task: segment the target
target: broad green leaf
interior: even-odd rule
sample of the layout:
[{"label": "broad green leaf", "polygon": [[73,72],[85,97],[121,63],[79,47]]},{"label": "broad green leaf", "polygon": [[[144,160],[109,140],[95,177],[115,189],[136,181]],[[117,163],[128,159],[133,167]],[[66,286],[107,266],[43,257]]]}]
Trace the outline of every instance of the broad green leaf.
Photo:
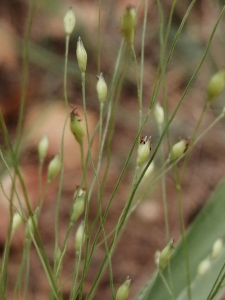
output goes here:
[{"label": "broad green leaf", "polygon": [[[200,262],[210,256],[214,242],[220,237],[224,238],[225,234],[225,182],[223,181],[217,188],[206,206],[202,210],[189,229],[186,234],[186,238],[189,257],[189,268],[191,283],[191,294],[193,300],[206,300],[221,269],[225,261],[225,245],[223,248],[221,255],[211,263],[210,269],[203,276],[197,276],[197,269]],[[165,300],[169,299],[182,300],[188,299],[187,292],[187,272],[185,262],[184,247],[181,241],[180,241],[175,250],[170,262],[170,267],[167,267],[163,272],[163,276],[164,276],[173,293],[173,297],[169,294],[168,290],[162,280],[161,276],[155,274],[154,276],[139,293],[134,300]],[[170,269],[171,279],[169,276],[169,268]],[[218,299],[218,295],[213,299]],[[223,291],[220,288],[220,293]]]}]

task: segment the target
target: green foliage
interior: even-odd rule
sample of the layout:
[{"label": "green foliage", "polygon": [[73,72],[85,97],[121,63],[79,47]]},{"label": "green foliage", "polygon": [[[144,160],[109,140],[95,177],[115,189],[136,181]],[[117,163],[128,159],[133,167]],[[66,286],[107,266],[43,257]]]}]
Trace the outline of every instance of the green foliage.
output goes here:
[{"label": "green foliage", "polygon": [[[68,11],[64,19],[65,41],[64,78],[62,74],[62,59],[30,43],[32,25],[36,8],[34,0],[29,3],[28,16],[22,54],[23,58],[23,72],[22,93],[15,140],[12,139],[1,111],[0,114],[0,126],[5,146],[0,148],[0,156],[2,164],[2,174],[7,172],[12,186],[8,196],[2,183],[1,188],[8,203],[9,220],[5,245],[0,266],[0,298],[6,300],[8,296],[8,277],[11,240],[18,227],[14,217],[14,210],[19,211],[20,221],[27,225],[20,267],[14,283],[13,298],[26,297],[30,282],[30,252],[33,245],[49,285],[49,299],[63,299],[63,264],[72,238],[74,255],[71,260],[74,265],[72,274],[68,274],[70,289],[69,300],[83,299],[85,283],[95,258],[95,253],[100,245],[104,244],[98,268],[85,296],[87,300],[92,300],[103,275],[107,276],[112,299],[128,299],[133,289],[129,276],[115,294],[114,264],[112,257],[129,219],[136,208],[149,193],[154,185],[160,181],[164,210],[166,246],[159,255],[158,270],[142,290],[136,296],[135,300],[164,299],[184,300],[188,299],[209,300],[219,296],[223,289],[225,274],[225,253],[224,246],[218,258],[211,255],[213,244],[220,237],[225,238],[224,202],[225,182],[223,181],[186,232],[184,220],[182,186],[185,173],[193,147],[225,116],[225,110],[221,109],[220,113],[198,136],[198,131],[211,102],[223,94],[225,82],[223,69],[204,86],[205,92],[202,103],[197,107],[195,98],[191,103],[194,116],[201,110],[188,142],[184,138],[173,146],[174,127],[179,132],[175,122],[186,97],[198,82],[198,77],[204,66],[217,29],[225,13],[225,6],[218,6],[218,15],[206,39],[204,47],[198,48],[198,57],[187,73],[187,82],[182,82],[179,98],[171,104],[168,100],[170,96],[167,75],[177,58],[180,48],[188,52],[196,42],[191,41],[185,31],[196,0],[189,1],[189,6],[182,5],[176,0],[172,1],[169,11],[162,1],[157,0],[154,7],[157,12],[157,47],[150,37],[151,22],[147,22],[149,1],[139,1],[139,7],[127,6],[120,24],[120,34],[121,44],[110,34],[101,37],[102,18],[101,13],[105,8],[99,0],[98,10],[98,31],[96,37],[96,48],[85,45],[85,50],[79,37],[77,52],[78,67],[73,58],[69,59],[69,47],[73,46],[73,37],[75,24],[80,22],[76,15],[76,9]],[[42,66],[55,62],[56,68],[63,79],[65,118],[62,129],[60,154],[56,155],[48,165],[44,189],[42,189],[44,165],[50,145],[47,136],[41,141],[37,150],[39,154],[37,193],[37,206],[33,209],[24,177],[20,168],[22,151],[24,146],[23,131],[23,124],[29,75],[29,58]],[[59,224],[63,194],[63,182],[65,178],[65,137],[68,123],[79,146],[81,170],[78,189],[74,196],[62,241],[59,241]],[[57,177],[59,178],[54,216],[54,255],[50,258],[39,229],[40,217],[42,213],[42,205],[49,187]],[[120,172],[115,182],[111,181],[109,169],[115,164],[113,151],[113,137],[120,136],[116,130],[116,119],[120,112],[123,125],[132,137],[126,145],[125,155]],[[176,195],[180,235],[180,241],[175,247],[171,233],[167,205],[166,174],[172,170]],[[67,80],[70,74],[75,75],[82,99],[84,119],[81,119],[76,106],[70,111]],[[131,179],[112,230],[108,231],[108,218],[126,173]],[[131,95],[136,99],[135,114],[131,119],[128,108],[124,114],[118,103],[123,93],[122,86],[130,80],[135,88]],[[147,93],[149,70],[147,57],[153,47],[156,54],[157,66],[151,82],[151,94]],[[98,110],[98,122],[93,132],[90,130],[87,110],[91,104],[86,101],[90,98]],[[91,64],[95,65],[99,75],[96,87],[90,79],[96,72],[87,67]],[[94,218],[90,218],[91,199],[94,198],[96,210]],[[150,165],[156,161],[156,171],[152,176],[147,175]],[[150,134],[156,136],[151,144],[151,136],[143,138],[141,133],[145,130],[151,130]],[[155,107],[156,129],[149,125],[153,111]],[[93,144],[96,140],[98,150],[96,161],[92,155]],[[117,57],[112,59],[107,50],[108,46],[117,52]],[[110,195],[106,188],[108,182],[114,186]],[[100,68],[107,69],[105,82]],[[78,228],[77,221],[82,215],[84,219]],[[203,269],[198,269],[203,260],[207,263]],[[172,19],[179,16],[178,27]],[[162,99],[162,105],[156,104],[158,99]],[[182,41],[184,37],[187,44],[187,48]],[[86,72],[90,76],[86,83]],[[21,193],[17,191],[19,181]],[[181,167],[177,165],[183,160]],[[112,7],[117,3],[112,1]],[[88,90],[89,97],[85,97]],[[18,210],[14,198],[18,203]]]},{"label": "green foliage", "polygon": [[[211,254],[213,244],[219,236],[224,238],[225,234],[224,201],[225,189],[225,182],[223,181],[215,191],[212,197],[208,200],[208,204],[203,208],[201,212],[196,218],[186,234],[186,240],[189,256],[189,265],[191,280],[191,289],[192,299],[200,299],[198,300],[213,299],[208,297],[211,291],[219,273],[222,269],[222,273],[220,277],[225,276],[225,246],[221,254],[216,260],[212,261],[210,269],[202,276],[197,276],[197,270],[199,263]],[[152,299],[157,300],[166,299],[175,299],[184,300],[188,299],[187,293],[186,264],[185,266],[184,248],[181,240],[176,247],[173,255],[170,261],[169,267],[166,268],[163,273],[173,293],[173,298],[170,295],[162,280],[158,275],[155,280],[155,276],[140,293],[136,296],[135,300],[143,300]],[[219,289],[218,292],[221,293],[223,289]],[[224,289],[223,283],[220,287]],[[170,270],[171,277],[170,278],[169,271]]]}]

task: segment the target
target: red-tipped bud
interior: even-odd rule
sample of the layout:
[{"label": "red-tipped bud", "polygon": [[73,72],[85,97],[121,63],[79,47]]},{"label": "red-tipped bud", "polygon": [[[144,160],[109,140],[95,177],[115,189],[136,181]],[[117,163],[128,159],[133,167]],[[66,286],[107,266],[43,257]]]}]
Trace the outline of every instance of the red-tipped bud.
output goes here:
[{"label": "red-tipped bud", "polygon": [[79,115],[77,111],[77,110],[76,106],[72,111],[70,115],[70,127],[71,131],[75,137],[75,138],[79,144],[81,144],[83,143],[83,139],[85,134],[84,128]]},{"label": "red-tipped bud", "polygon": [[176,160],[177,159],[183,154],[187,151],[188,147],[188,143],[187,140],[182,140],[178,142],[179,143],[174,144],[169,154],[168,160],[171,162]]},{"label": "red-tipped bud", "polygon": [[141,140],[138,148],[137,157],[137,164],[139,168],[144,162],[145,162],[149,155],[151,148],[151,137],[148,138],[146,135],[145,137],[141,137]]},{"label": "red-tipped bud", "polygon": [[78,196],[76,191],[74,195],[75,201],[73,205],[73,209],[71,217],[71,222],[73,223],[77,221],[80,216],[81,216],[84,211],[85,205],[85,197],[86,193],[84,189],[80,189],[78,193],[79,193]]}]

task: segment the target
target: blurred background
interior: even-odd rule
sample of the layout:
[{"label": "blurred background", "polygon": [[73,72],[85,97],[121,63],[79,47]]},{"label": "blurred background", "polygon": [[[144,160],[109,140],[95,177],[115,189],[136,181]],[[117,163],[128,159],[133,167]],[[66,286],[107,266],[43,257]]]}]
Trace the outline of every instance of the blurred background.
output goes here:
[{"label": "blurred background", "polygon": [[[98,71],[97,55],[98,29],[98,1],[80,1],[40,0],[36,2],[29,44],[29,68],[21,158],[21,167],[34,209],[37,201],[37,182],[38,166],[37,145],[44,132],[48,134],[50,144],[42,182],[46,183],[46,167],[50,159],[60,151],[61,135],[66,113],[63,94],[63,84],[65,37],[62,19],[71,5],[76,16],[76,26],[70,40],[68,70],[68,84],[67,88],[69,103],[78,107],[79,113],[83,115],[82,107],[81,78],[76,59],[76,44],[80,35],[88,55],[86,78],[86,98],[90,131],[93,132],[99,118],[99,104],[95,90]],[[162,199],[162,184],[160,180],[132,214],[112,259],[115,289],[129,276],[132,280],[130,300],[137,293],[155,269],[154,256],[155,251],[164,247],[166,239]],[[1,0],[0,8],[0,108],[13,142],[15,138],[22,89],[23,73],[23,44],[27,24],[28,2],[21,0]],[[189,16],[177,43],[166,73],[166,81],[168,112],[171,115],[192,75],[203,56],[209,38],[222,7],[225,1],[197,0]],[[185,225],[189,225],[204,205],[212,192],[224,175],[225,120],[221,120],[193,150],[182,186],[182,196]],[[118,100],[114,134],[111,149],[111,161],[102,204],[105,209],[123,166],[137,132],[138,124],[138,104],[134,64],[131,58]],[[223,17],[213,39],[209,52],[198,74],[170,128],[171,139],[173,143],[191,136],[206,101],[206,90],[208,82],[213,73],[224,67],[225,57],[225,21]],[[102,1],[101,22],[101,70],[109,86],[111,82],[117,56],[122,39],[119,27],[120,19],[129,4],[139,7],[134,42],[134,46],[140,71],[141,43],[144,17],[145,1],[109,0]],[[159,25],[159,15],[156,1],[149,0],[144,52],[145,52],[143,87],[143,113],[147,111],[153,90],[155,77],[160,58]],[[59,220],[59,243],[63,241],[73,200],[73,194],[81,179],[81,172],[79,148],[68,129],[65,140],[65,174]],[[39,226],[51,265],[54,246],[54,215],[57,196],[58,180],[49,187],[40,218]],[[135,152],[112,204],[105,227],[106,232],[110,232],[115,226],[129,194],[136,159]],[[48,299],[49,285],[43,273],[41,263],[33,247],[30,256],[30,279],[28,299]],[[177,242],[180,238],[179,219],[174,179],[172,172],[166,175],[166,187],[171,235]],[[9,269],[9,288],[8,299],[12,299],[10,291],[14,285],[20,262],[24,238],[24,227],[12,240]],[[77,227],[75,225],[69,240],[68,249],[62,271],[63,293],[64,300],[69,298],[71,277],[74,265],[74,235]],[[176,33],[191,1],[187,0],[178,0],[174,12],[166,52],[167,57]],[[0,255],[2,255],[6,238],[8,219],[8,203],[1,190],[0,195]],[[104,244],[95,253],[85,282],[84,297],[88,292],[105,253]],[[224,106],[224,92],[211,106],[204,117],[199,133],[209,126],[220,113]],[[93,299],[110,299],[109,273],[107,268]],[[156,146],[159,136],[157,126],[152,113],[144,129],[143,135],[152,135],[152,148]],[[9,192],[11,184],[2,162],[0,162],[1,182],[5,191]],[[90,205],[90,224],[94,220],[97,209],[97,195],[95,190]],[[167,24],[171,6],[171,0],[161,0],[165,24]],[[95,139],[92,149],[93,159],[97,162],[98,152],[98,138]],[[159,90],[157,101],[163,103],[163,90]],[[155,158],[155,171],[160,167],[160,156]],[[164,146],[165,161],[168,154],[168,148],[166,140]],[[0,131],[1,148],[5,147],[2,132]],[[88,183],[94,178],[90,167]],[[102,170],[106,165],[106,158],[103,158]],[[124,62],[119,69],[122,75]]]}]

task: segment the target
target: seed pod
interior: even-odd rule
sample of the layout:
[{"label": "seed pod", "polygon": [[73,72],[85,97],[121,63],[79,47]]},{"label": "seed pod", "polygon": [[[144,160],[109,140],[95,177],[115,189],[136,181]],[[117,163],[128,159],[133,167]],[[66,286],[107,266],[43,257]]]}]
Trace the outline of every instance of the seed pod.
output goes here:
[{"label": "seed pod", "polygon": [[223,69],[214,74],[211,78],[208,84],[207,91],[207,98],[208,102],[210,102],[212,101],[220,95],[224,89],[225,85],[225,70]]},{"label": "seed pod", "polygon": [[58,174],[61,168],[61,159],[59,154],[57,154],[50,162],[48,166],[48,181],[52,181]]},{"label": "seed pod", "polygon": [[171,161],[175,161],[177,159],[183,154],[187,151],[188,147],[188,142],[185,140],[181,140],[181,141],[173,145],[173,146],[169,154],[168,160],[171,162]]},{"label": "seed pod", "polygon": [[73,223],[77,221],[80,216],[81,216],[84,211],[85,205],[85,197],[86,193],[83,188],[79,190],[79,194],[77,197],[77,192],[75,192],[74,199],[76,196],[76,199],[73,206],[73,209],[71,217],[71,222]]},{"label": "seed pod", "polygon": [[78,65],[82,74],[83,73],[86,71],[87,59],[87,53],[83,45],[81,38],[79,37],[78,39],[76,53],[78,64]]},{"label": "seed pod", "polygon": [[39,160],[42,164],[46,156],[48,149],[49,141],[48,143],[48,138],[47,134],[44,134],[39,143],[38,146],[38,148]]},{"label": "seed pod", "polygon": [[204,259],[201,263],[200,261],[200,264],[198,266],[197,270],[197,274],[198,276],[202,276],[209,270],[211,266],[211,262],[209,258]]},{"label": "seed pod", "polygon": [[102,71],[98,77],[97,75],[98,81],[96,87],[98,98],[100,102],[100,103],[104,103],[107,95],[107,86],[103,76],[103,75]]},{"label": "seed pod", "polygon": [[169,243],[167,245],[161,252],[159,256],[159,269],[162,271],[167,265],[172,255],[173,249],[173,242],[174,242],[172,238]]},{"label": "seed pod", "polygon": [[146,135],[145,137],[141,137],[141,140],[138,148],[137,155],[137,164],[139,168],[144,162],[145,162],[149,155],[151,148],[151,137],[148,138]]},{"label": "seed pod", "polygon": [[70,8],[66,14],[64,18],[64,29],[67,36],[69,36],[72,32],[74,29],[76,22],[75,16],[72,9]]},{"label": "seed pod", "polygon": [[122,18],[121,19],[121,25],[120,23],[121,32],[123,36],[127,43],[131,45],[133,44],[134,36],[134,29],[136,21],[136,10],[134,6],[128,6]]},{"label": "seed pod", "polygon": [[223,242],[222,238],[220,238],[216,240],[213,245],[212,249],[211,258],[214,259],[218,258],[220,255],[222,251],[223,246]]},{"label": "seed pod", "polygon": [[15,232],[20,226],[23,221],[23,220],[20,213],[16,212],[13,216],[12,229],[12,234],[16,233]]},{"label": "seed pod", "polygon": [[116,296],[116,300],[126,300],[128,297],[130,289],[131,279],[130,280],[128,276],[127,278],[124,282],[119,288],[117,291]]},{"label": "seed pod", "polygon": [[84,128],[79,115],[77,111],[77,107],[75,107],[70,114],[70,127],[71,131],[73,134],[78,143],[81,145],[83,142],[84,134],[85,136]]},{"label": "seed pod", "polygon": [[159,103],[156,103],[154,111],[154,114],[156,121],[158,125],[162,125],[164,121],[164,111],[162,107]]},{"label": "seed pod", "polygon": [[84,228],[84,223],[83,220],[77,230],[75,237],[75,248],[77,252],[80,252],[83,245],[85,241],[86,237],[85,231]]}]

